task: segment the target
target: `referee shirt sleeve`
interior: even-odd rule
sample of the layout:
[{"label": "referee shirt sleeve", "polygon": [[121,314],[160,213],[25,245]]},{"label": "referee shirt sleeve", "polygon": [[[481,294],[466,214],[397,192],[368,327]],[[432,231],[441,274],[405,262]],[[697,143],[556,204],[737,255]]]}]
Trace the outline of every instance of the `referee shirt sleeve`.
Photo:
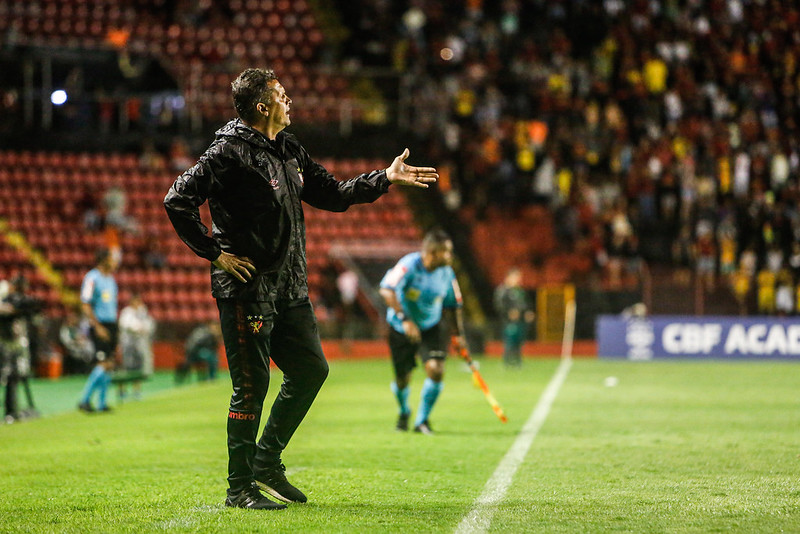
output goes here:
[{"label": "referee shirt sleeve", "polygon": [[80,293],[80,298],[81,302],[87,304],[91,303],[94,291],[95,282],[94,271],[91,271],[85,275],[82,283]]},{"label": "referee shirt sleeve", "polygon": [[407,263],[406,258],[402,258],[397,264],[386,273],[380,283],[380,287],[394,290],[402,302],[402,292],[406,285],[410,274],[410,267]]}]

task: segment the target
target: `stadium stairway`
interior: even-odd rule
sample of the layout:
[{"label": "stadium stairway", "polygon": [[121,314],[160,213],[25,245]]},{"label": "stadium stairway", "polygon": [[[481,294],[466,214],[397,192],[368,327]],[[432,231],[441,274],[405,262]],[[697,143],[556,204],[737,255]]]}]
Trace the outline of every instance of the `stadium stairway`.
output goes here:
[{"label": "stadium stairway", "polygon": [[573,281],[576,277],[588,273],[592,266],[590,258],[579,252],[564,251],[558,247],[554,234],[554,226],[552,215],[546,208],[539,206],[528,206],[515,215],[496,209],[489,209],[485,218],[471,220],[468,226],[472,228],[470,238],[472,250],[494,286],[500,285],[511,266],[521,268],[525,287],[531,289],[546,285],[559,285]]}]

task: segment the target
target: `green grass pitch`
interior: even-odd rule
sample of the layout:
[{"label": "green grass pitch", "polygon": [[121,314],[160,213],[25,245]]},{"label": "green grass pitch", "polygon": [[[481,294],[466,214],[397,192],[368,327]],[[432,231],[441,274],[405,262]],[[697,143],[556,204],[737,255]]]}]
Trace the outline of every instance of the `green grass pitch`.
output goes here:
[{"label": "green grass pitch", "polygon": [[[482,374],[509,416],[509,424],[500,424],[458,360],[449,360],[444,389],[431,419],[437,436],[394,432],[395,406],[389,389],[390,367],[387,361],[333,361],[329,380],[283,457],[290,480],[306,492],[310,502],[277,513],[229,509],[222,506],[226,485],[225,417],[231,387],[225,375],[215,383],[164,390],[118,408],[113,414],[88,416],[74,411],[72,398],[66,412],[0,428],[0,532],[73,533],[186,532],[252,533],[452,532],[469,510],[532,411],[557,366],[558,360],[528,360],[520,371],[505,370],[498,360],[482,360]],[[547,418],[492,519],[490,532],[800,532],[800,368],[791,363],[659,362],[641,363],[576,360]],[[423,375],[417,368],[412,385],[412,405],[415,410]],[[269,400],[277,393],[280,375],[275,372]],[[619,378],[616,388],[603,385],[609,375]]]}]

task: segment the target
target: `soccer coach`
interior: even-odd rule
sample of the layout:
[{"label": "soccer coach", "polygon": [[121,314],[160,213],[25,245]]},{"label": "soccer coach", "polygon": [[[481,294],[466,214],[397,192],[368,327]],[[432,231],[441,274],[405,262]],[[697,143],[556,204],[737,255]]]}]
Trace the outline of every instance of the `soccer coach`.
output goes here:
[{"label": "soccer coach", "polygon": [[[226,506],[255,509],[278,509],[286,506],[271,501],[260,493],[259,488],[283,502],[306,502],[306,496],[286,480],[280,455],[311,406],[329,371],[321,348],[316,321],[308,295],[304,216],[301,201],[328,211],[344,211],[352,204],[372,202],[388,191],[390,184],[426,187],[438,179],[435,168],[406,166],[407,149],[386,169],[363,174],[346,181],[338,181],[308,155],[296,138],[283,130],[289,125],[291,100],[272,70],[251,68],[242,72],[232,84],[233,103],[239,116],[217,131],[215,139],[197,163],[174,182],[163,203],[179,237],[199,256],[211,262],[212,295],[216,298],[233,389],[227,422],[229,460]],[[269,381],[270,358],[285,375],[260,440],[255,442]],[[199,216],[199,206],[208,201],[214,228],[210,237]]]}]

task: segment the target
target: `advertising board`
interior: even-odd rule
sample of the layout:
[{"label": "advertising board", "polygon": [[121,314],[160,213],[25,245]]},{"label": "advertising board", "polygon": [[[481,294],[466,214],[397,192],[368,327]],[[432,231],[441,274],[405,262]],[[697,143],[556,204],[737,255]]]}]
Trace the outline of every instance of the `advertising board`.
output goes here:
[{"label": "advertising board", "polygon": [[748,317],[717,317],[671,316],[629,317],[602,315],[596,321],[596,338],[598,342],[598,356],[602,358],[620,358],[632,360],[644,360],[674,358],[758,359],[800,359],[800,318]]}]

